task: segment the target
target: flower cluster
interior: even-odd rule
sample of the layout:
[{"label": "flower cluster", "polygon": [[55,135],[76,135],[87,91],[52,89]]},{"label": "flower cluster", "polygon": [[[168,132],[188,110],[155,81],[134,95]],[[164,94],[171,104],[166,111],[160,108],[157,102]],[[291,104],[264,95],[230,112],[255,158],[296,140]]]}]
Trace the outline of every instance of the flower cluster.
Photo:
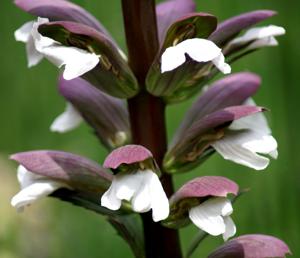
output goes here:
[{"label": "flower cluster", "polygon": [[[153,222],[160,222],[163,227],[178,229],[192,223],[201,230],[213,236],[223,235],[224,242],[236,234],[236,226],[230,216],[233,212],[232,197],[239,195],[239,186],[234,182],[222,176],[203,176],[192,179],[175,192],[166,194],[161,176],[172,175],[190,170],[198,166],[216,152],[225,159],[258,170],[264,170],[270,162],[269,157],[277,159],[277,142],[273,136],[263,113],[266,109],[256,105],[252,98],[262,83],[258,76],[248,72],[236,73],[214,82],[209,83],[218,73],[229,74],[233,70],[231,66],[234,61],[263,47],[278,45],[276,37],[284,34],[285,30],[279,26],[251,27],[276,14],[272,11],[256,11],[243,14],[218,23],[216,17],[210,14],[196,12],[194,0],[170,0],[157,5],[156,12],[160,48],[145,78],[145,89],[141,88],[127,61],[127,57],[107,31],[90,13],[69,1],[61,0],[15,0],[16,6],[37,17],[36,21],[27,22],[15,32],[15,39],[26,44],[28,67],[36,65],[44,58],[64,70],[58,81],[59,92],[66,100],[66,110],[54,120],[50,128],[54,132],[64,133],[77,127],[84,121],[90,125],[101,142],[110,152],[102,166],[83,157],[59,151],[34,151],[15,154],[10,157],[19,163],[18,178],[22,189],[10,203],[20,211],[40,198],[50,195],[96,211],[109,217],[113,224],[125,214],[152,212]],[[151,151],[141,145],[135,144],[127,107],[124,100],[136,97],[144,90],[168,104],[180,102],[200,92],[199,96],[186,114],[163,158],[162,164],[158,164]],[[290,251],[284,243],[272,237],[259,235],[245,235],[231,240],[210,254],[209,258],[226,257],[285,257]],[[129,228],[123,220],[123,230]]]}]

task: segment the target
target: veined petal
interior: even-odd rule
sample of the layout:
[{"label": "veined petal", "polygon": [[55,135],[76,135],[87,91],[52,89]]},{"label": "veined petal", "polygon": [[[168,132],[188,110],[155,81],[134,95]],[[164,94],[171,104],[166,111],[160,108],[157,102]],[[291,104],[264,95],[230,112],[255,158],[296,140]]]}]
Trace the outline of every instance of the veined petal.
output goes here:
[{"label": "veined petal", "polygon": [[80,124],[83,120],[81,116],[77,110],[76,110],[72,104],[68,103],[67,104],[65,111],[55,119],[50,128],[51,131],[54,132],[64,133],[74,129],[80,125]]},{"label": "veined petal", "polygon": [[248,30],[244,35],[233,40],[230,44],[237,44],[250,42],[250,41],[262,39],[271,37],[280,36],[285,34],[285,29],[282,27],[277,26],[273,25],[269,25],[269,26],[253,28]]},{"label": "veined petal", "polygon": [[192,39],[188,39],[182,42],[175,46],[166,49],[162,56],[161,63],[161,69],[162,73],[173,70],[184,63],[186,58],[185,59],[185,54],[187,54],[194,60],[198,62],[206,62],[213,61],[213,62],[221,72],[227,73],[230,72],[229,65],[225,63],[225,59],[222,53],[222,50],[216,46],[213,42],[205,39],[197,38]]},{"label": "veined petal", "polygon": [[127,164],[129,165],[141,162],[144,162],[145,160],[153,158],[153,156],[151,152],[146,148],[140,145],[136,145],[130,144],[132,145],[126,145],[118,148],[112,151],[107,157],[104,162],[104,168],[116,169],[123,164]]},{"label": "veined petal", "polygon": [[152,201],[152,216],[154,221],[157,222],[166,219],[169,215],[170,210],[169,206],[169,202],[165,192],[157,175],[154,173],[150,171],[151,173],[150,189]]},{"label": "veined petal", "polygon": [[223,237],[224,241],[227,241],[228,239],[236,234],[236,227],[233,221],[230,216],[226,216],[225,218],[224,216],[225,228],[225,232],[223,233]]},{"label": "veined petal", "polygon": [[198,227],[211,235],[216,236],[225,233],[226,228],[225,227],[225,223],[222,214],[223,209],[226,209],[226,205],[228,208],[228,200],[225,198],[212,198],[208,200],[195,207],[191,208],[189,212],[189,216],[193,223]]},{"label": "veined petal", "polygon": [[257,154],[256,152],[267,154],[276,149],[277,146],[273,140],[269,137],[260,134],[253,131],[247,130],[249,131],[233,132],[227,132],[223,138],[217,141],[212,144],[213,148],[225,159],[233,161],[233,162],[247,166],[257,170],[262,170],[266,168],[269,163],[269,159],[263,156]]}]

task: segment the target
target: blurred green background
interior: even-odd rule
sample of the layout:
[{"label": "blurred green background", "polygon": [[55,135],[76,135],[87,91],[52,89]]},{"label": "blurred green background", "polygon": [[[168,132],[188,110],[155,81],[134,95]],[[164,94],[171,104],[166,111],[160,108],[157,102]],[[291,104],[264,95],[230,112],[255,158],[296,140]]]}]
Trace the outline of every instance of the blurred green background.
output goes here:
[{"label": "blurred green background", "polygon": [[[88,127],[84,125],[72,132],[62,135],[51,133],[48,128],[52,121],[64,108],[64,100],[57,93],[56,85],[57,69],[46,61],[31,70],[27,69],[24,45],[14,41],[13,32],[32,17],[17,9],[10,0],[0,2],[0,36],[1,40],[0,57],[1,62],[0,77],[1,84],[0,95],[0,115],[1,119],[0,134],[0,258],[33,258],[132,257],[129,249],[105,220],[93,213],[50,198],[41,201],[20,215],[9,205],[10,199],[18,190],[15,170],[16,165],[7,159],[9,154],[21,151],[39,149],[58,149],[84,155],[101,163],[106,155],[104,148],[100,146]],[[202,166],[191,173],[177,176],[176,181],[177,187],[187,180],[199,175],[224,175],[238,182],[241,187],[250,187],[251,191],[243,197],[235,204],[233,217],[238,227],[238,234],[253,233],[257,232],[274,235],[286,241],[296,257],[300,257],[300,169],[299,148],[300,144],[299,83],[299,68],[300,50],[298,41],[300,37],[299,30],[299,19],[300,2],[295,0],[284,1],[278,0],[263,1],[259,0],[243,1],[239,0],[211,1],[197,0],[198,10],[215,14],[221,20],[239,13],[257,9],[275,9],[280,14],[266,22],[283,26],[287,29],[287,36],[279,38],[280,46],[259,51],[232,66],[234,72],[247,70],[260,74],[263,80],[263,85],[255,98],[257,103],[270,109],[268,116],[273,132],[279,143],[279,159],[272,162],[268,169],[262,172],[257,172],[221,159],[218,155],[214,155]],[[92,12],[107,27],[124,50],[125,44],[121,13],[120,1],[107,1],[77,0],[76,2]],[[168,111],[168,129],[170,138],[192,100],[182,104],[170,107]],[[209,251],[222,242],[220,238],[207,238],[193,257],[205,257]],[[192,225],[182,230],[183,249],[187,247],[192,235],[197,231]]]}]

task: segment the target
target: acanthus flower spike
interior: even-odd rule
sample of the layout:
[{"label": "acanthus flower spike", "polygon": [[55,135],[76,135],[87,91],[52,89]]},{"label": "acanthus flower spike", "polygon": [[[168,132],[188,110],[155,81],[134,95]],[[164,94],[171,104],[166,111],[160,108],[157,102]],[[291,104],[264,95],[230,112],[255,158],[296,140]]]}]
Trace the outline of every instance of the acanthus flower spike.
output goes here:
[{"label": "acanthus flower spike", "polygon": [[152,208],[152,217],[155,222],[166,219],[169,214],[169,202],[157,174],[157,168],[151,152],[142,146],[138,145],[126,145],[115,150],[107,157],[104,163],[104,168],[110,168],[114,171],[117,171],[110,187],[101,197],[101,205],[109,209],[114,210],[120,209],[123,200],[131,202],[132,208],[135,212],[142,213],[150,211]]},{"label": "acanthus flower spike", "polygon": [[236,228],[230,216],[233,211],[231,203],[227,196],[229,194],[237,195],[239,189],[237,184],[227,178],[214,176],[204,176],[192,180],[183,185],[170,199],[170,205],[171,209],[169,218],[163,223],[167,226],[176,228],[187,225],[190,221],[200,229],[214,236],[217,236],[222,234],[225,241],[236,233]]},{"label": "acanthus flower spike", "polygon": [[62,132],[72,129],[83,119],[93,128],[100,141],[109,149],[121,146],[130,142],[130,133],[128,112],[124,102],[121,100],[108,95],[95,88],[88,82],[81,78],[78,78],[68,81],[64,79],[61,75],[58,82],[59,86],[59,93],[66,99],[68,108],[63,114],[56,118],[51,127],[52,130]]}]

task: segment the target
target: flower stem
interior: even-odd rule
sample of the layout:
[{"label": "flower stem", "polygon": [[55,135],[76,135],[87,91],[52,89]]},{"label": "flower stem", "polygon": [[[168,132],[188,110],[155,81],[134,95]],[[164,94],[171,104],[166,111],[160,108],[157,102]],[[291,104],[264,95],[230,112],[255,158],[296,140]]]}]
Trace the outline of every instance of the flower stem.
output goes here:
[{"label": "flower stem", "polygon": [[208,235],[207,233],[203,231],[199,231],[188,250],[186,255],[185,258],[190,258],[194,252],[198,247],[200,244]]},{"label": "flower stem", "polygon": [[[122,0],[122,4],[129,60],[130,66],[138,80],[142,90],[138,95],[128,101],[133,142],[147,147],[153,154],[159,166],[161,167],[163,158],[167,148],[167,143],[165,119],[165,104],[162,99],[151,95],[145,91],[145,79],[150,66],[159,48],[157,32],[155,8],[155,0]],[[150,213],[142,214],[144,230],[145,250],[146,258],[182,258],[178,231],[163,227],[158,223],[154,223]],[[161,179],[162,184],[168,196],[174,193],[172,179],[170,175],[163,173]]]}]

